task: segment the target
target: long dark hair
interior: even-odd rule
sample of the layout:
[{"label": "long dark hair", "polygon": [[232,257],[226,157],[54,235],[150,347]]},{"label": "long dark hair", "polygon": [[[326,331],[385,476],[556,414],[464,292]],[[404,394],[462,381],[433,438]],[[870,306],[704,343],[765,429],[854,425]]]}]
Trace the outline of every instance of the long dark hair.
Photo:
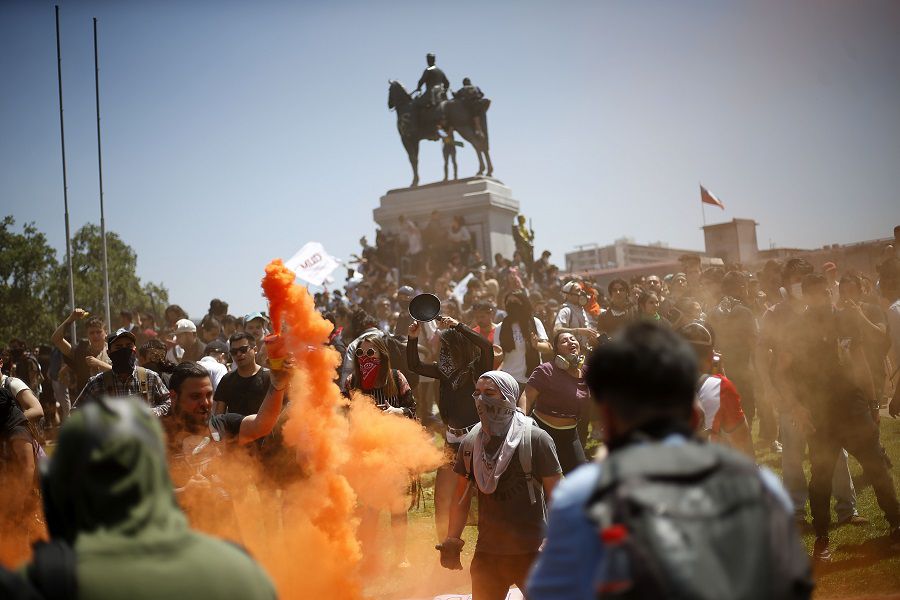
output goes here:
[{"label": "long dark hair", "polygon": [[[381,361],[379,377],[376,385],[380,388],[384,388],[385,394],[389,397],[395,397],[399,396],[399,391],[393,376],[394,371],[390,359],[390,353],[384,339],[377,335],[372,335],[362,339],[358,347],[362,347],[362,341],[366,341],[370,343],[378,353]],[[352,357],[353,363],[353,373],[351,381],[353,389],[361,389],[362,381],[362,377],[359,368],[359,362],[356,356]]]},{"label": "long dark hair", "polygon": [[452,328],[444,331],[440,334],[440,343],[445,344],[451,355],[455,367],[460,370],[471,369],[474,374],[475,367],[481,356],[481,350],[461,333]]},{"label": "long dark hair", "polygon": [[499,344],[505,352],[515,351],[515,342],[513,334],[513,325],[518,324],[521,329],[527,348],[530,348],[531,335],[535,330],[533,308],[529,299],[524,293],[516,291],[506,295],[504,302],[507,315],[502,322]]},{"label": "long dark hair", "polygon": [[506,352],[515,351],[515,341],[513,333],[513,325],[518,323],[524,339],[526,366],[526,376],[530,374],[540,363],[540,356],[531,343],[531,337],[535,330],[535,319],[532,305],[527,295],[522,291],[515,291],[507,294],[505,298],[505,307],[507,311],[507,316],[503,321],[499,340],[501,348]]}]

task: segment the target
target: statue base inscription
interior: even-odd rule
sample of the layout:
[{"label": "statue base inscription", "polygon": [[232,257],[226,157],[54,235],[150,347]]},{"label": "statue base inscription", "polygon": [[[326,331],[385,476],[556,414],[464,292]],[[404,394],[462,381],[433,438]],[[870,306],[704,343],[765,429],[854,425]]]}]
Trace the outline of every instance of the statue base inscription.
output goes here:
[{"label": "statue base inscription", "polygon": [[516,248],[512,234],[512,226],[519,211],[519,202],[513,198],[511,190],[499,181],[489,177],[474,177],[407,188],[392,189],[380,198],[380,206],[373,211],[374,219],[382,231],[400,234],[400,215],[417,223],[420,229],[424,229],[433,211],[438,211],[442,222],[449,230],[452,218],[461,214],[472,236],[473,247],[480,252],[485,262],[492,265],[495,252],[511,259]]}]

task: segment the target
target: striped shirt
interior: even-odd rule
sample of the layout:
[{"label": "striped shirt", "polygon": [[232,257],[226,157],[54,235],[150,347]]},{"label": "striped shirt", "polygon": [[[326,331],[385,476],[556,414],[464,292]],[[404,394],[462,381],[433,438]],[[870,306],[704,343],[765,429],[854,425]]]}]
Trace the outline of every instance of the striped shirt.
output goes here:
[{"label": "striped shirt", "polygon": [[128,377],[123,381],[121,377],[110,371],[100,373],[90,378],[77,399],[73,404],[73,408],[80,407],[103,396],[118,397],[137,396],[142,398],[152,409],[153,414],[160,417],[168,414],[171,403],[168,390],[157,373],[147,369],[147,386],[146,395],[142,391],[136,367]]}]

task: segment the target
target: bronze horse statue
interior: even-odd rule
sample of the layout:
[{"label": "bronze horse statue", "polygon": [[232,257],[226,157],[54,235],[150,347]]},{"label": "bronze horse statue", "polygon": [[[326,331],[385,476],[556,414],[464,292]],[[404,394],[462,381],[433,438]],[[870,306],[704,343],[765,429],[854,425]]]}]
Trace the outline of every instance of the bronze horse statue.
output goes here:
[{"label": "bronze horse statue", "polygon": [[[423,139],[433,139],[433,132],[421,126],[417,108],[412,97],[400,82],[390,79],[389,86],[388,109],[396,109],[398,131],[412,167],[414,176],[410,188],[419,184],[418,163],[419,142]],[[472,145],[476,152],[479,162],[479,168],[477,175],[485,174],[490,177],[494,171],[489,153],[489,143],[487,131],[486,115],[482,113],[483,133],[476,129],[473,115],[460,100],[454,99],[442,102],[439,108],[442,116],[437,124],[450,135],[455,131]]]}]

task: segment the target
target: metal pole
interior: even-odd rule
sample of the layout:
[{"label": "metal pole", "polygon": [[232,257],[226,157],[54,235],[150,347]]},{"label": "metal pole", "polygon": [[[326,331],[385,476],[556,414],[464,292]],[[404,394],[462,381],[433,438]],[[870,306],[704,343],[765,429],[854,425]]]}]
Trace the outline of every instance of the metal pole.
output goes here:
[{"label": "metal pole", "polygon": [[705,212],[705,203],[703,200],[703,191],[702,184],[700,184],[701,198],[701,207],[702,217],[703,227],[707,226],[706,225]]},{"label": "metal pole", "polygon": [[[64,197],[66,247],[69,281],[69,301],[71,310],[75,311],[75,302],[73,269],[67,191],[67,175],[65,149],[62,82],[61,69],[61,58],[59,12],[59,5],[55,5],[55,12],[57,56],[58,70],[58,85],[59,105],[61,148]],[[74,346],[78,342],[76,334],[76,325],[74,320],[71,325],[71,342]]]},{"label": "metal pole", "polygon": [[105,312],[107,331],[112,331],[112,326],[110,308],[107,244],[105,224],[101,144],[100,113],[99,78],[98,44],[97,39],[97,19],[93,17],[94,60],[95,66],[95,87],[98,155],[99,191],[100,207],[100,221],[102,244]]}]

